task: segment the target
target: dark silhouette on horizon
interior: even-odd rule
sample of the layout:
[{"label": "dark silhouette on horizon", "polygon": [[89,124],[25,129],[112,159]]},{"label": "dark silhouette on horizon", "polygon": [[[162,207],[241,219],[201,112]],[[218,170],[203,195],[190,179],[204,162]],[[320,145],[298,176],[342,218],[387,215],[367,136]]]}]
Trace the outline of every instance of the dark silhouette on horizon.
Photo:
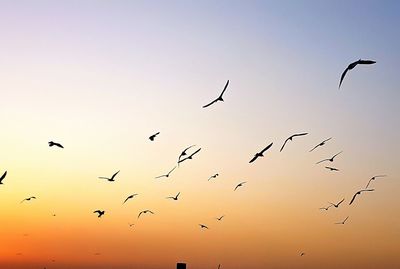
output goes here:
[{"label": "dark silhouette on horizon", "polygon": [[355,193],[350,202],[349,205],[351,205],[354,201],[357,195],[359,195],[363,192],[367,192],[374,191],[374,189],[363,189],[365,190],[361,190]]},{"label": "dark silhouette on horizon", "polygon": [[340,204],[344,202],[346,200],[344,198],[336,204],[330,202],[328,203],[332,205],[330,206],[335,206],[333,207],[338,208]]},{"label": "dark silhouette on horizon", "polygon": [[342,74],[340,79],[339,88],[340,89],[342,83],[348,71],[351,70],[359,64],[368,65],[375,64],[376,62],[377,61],[368,60],[364,60],[360,59],[356,61],[348,65],[348,66]]},{"label": "dark silhouette on horizon", "polygon": [[297,133],[299,134],[295,134],[286,139],[280,150],[281,153],[283,149],[288,141],[293,141],[294,136],[295,137],[308,135],[307,134],[309,133]]},{"label": "dark silhouette on horizon", "polygon": [[365,189],[367,189],[371,182],[372,181],[376,179],[376,178],[385,177],[388,175],[377,175],[375,176],[374,176],[369,180],[367,185],[366,185]]},{"label": "dark silhouette on horizon", "polygon": [[234,189],[235,192],[238,188],[244,186],[242,185],[248,182],[242,182],[237,185],[236,186]]},{"label": "dark silhouette on horizon", "polygon": [[317,164],[327,161],[333,162],[335,157],[342,153],[344,151],[340,151],[340,152],[336,154],[330,158],[326,159],[324,159],[316,163]]},{"label": "dark silhouette on horizon", "polygon": [[149,137],[150,142],[151,141],[155,141],[154,140],[156,137],[157,136],[161,133],[159,132],[158,132],[154,134]]},{"label": "dark silhouette on horizon", "polygon": [[322,141],[322,142],[318,144],[309,151],[310,152],[314,151],[315,149],[322,146],[326,144],[326,142],[327,142],[333,138],[331,137],[327,139]]},{"label": "dark silhouette on horizon", "polygon": [[271,143],[261,151],[255,154],[254,157],[248,162],[250,163],[254,162],[254,161],[258,159],[256,158],[263,157],[265,156],[263,155],[265,151],[266,151],[270,148],[272,147],[273,143]]},{"label": "dark silhouette on horizon", "polygon": [[177,201],[180,194],[180,192],[177,192],[179,193],[175,196],[166,197],[166,199],[172,199],[176,201]]},{"label": "dark silhouette on horizon", "polygon": [[5,178],[7,176],[7,172],[6,170],[0,178],[0,184],[3,184],[3,182],[2,182]]},{"label": "dark silhouette on horizon", "polygon": [[30,196],[30,197],[23,199],[20,203],[24,202],[25,201],[30,201],[32,199],[38,199],[34,196]]},{"label": "dark silhouette on horizon", "polygon": [[219,101],[223,101],[222,102],[224,101],[222,97],[223,97],[223,95],[227,88],[229,84],[229,80],[227,80],[227,81],[222,92],[221,93],[218,98],[207,104],[202,107],[205,108],[206,108]]},{"label": "dark silhouette on horizon", "polygon": [[153,211],[149,210],[145,210],[141,211],[138,215],[138,220],[139,218],[142,214],[152,213],[150,214],[155,214]]},{"label": "dark silhouette on horizon", "polygon": [[172,172],[176,169],[176,166],[172,169],[166,174],[155,177],[156,179],[164,177],[168,178]]},{"label": "dark silhouette on horizon", "polygon": [[116,175],[121,171],[117,171],[117,172],[113,174],[111,178],[105,177],[97,177],[100,179],[106,179],[111,182],[114,182],[115,180]]},{"label": "dark silhouette on horizon", "polygon": [[125,204],[128,200],[133,198],[139,194],[134,193],[136,194],[129,195],[124,201],[123,204]]},{"label": "dark silhouette on horizon", "polygon": [[49,147],[51,147],[55,146],[60,148],[64,148],[60,143],[56,143],[56,142],[51,141],[49,142],[48,143]]},{"label": "dark silhouette on horizon", "polygon": [[345,223],[349,217],[348,215],[342,222],[334,223],[337,224],[344,225]]},{"label": "dark silhouette on horizon", "polygon": [[98,218],[102,217],[105,213],[105,211],[103,210],[96,210],[92,213],[94,213],[98,214]]}]

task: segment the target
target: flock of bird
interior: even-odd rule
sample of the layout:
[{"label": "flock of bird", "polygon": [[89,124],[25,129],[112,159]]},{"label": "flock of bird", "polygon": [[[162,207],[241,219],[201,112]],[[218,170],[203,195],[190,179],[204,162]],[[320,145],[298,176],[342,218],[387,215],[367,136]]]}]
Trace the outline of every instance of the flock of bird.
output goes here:
[{"label": "flock of bird", "polygon": [[[188,160],[192,160],[194,156],[200,152],[202,148],[193,149],[197,145],[192,145],[185,148],[178,157],[176,165],[166,173],[155,177],[157,179],[170,177],[174,170],[178,168],[180,164]],[[349,64],[340,77],[339,88],[340,88],[347,73],[358,65],[369,65],[377,63],[371,60],[364,60],[360,59],[350,64]],[[369,180],[365,187],[355,193],[348,204],[351,205],[355,202],[356,198],[363,193],[375,191],[372,189],[367,189],[376,178],[386,177],[386,175],[376,175],[369,179]],[[264,156],[269,149],[273,146],[272,142],[258,152],[250,159],[249,163],[252,163]],[[204,109],[220,101],[224,102],[223,96],[228,87],[230,81],[228,79],[220,95],[214,100],[203,106]],[[297,133],[290,136],[286,139],[280,149],[281,153],[287,145],[287,143],[299,138],[307,135],[309,133],[303,132],[305,133]],[[325,207],[321,207],[320,210],[328,211],[331,207],[338,208],[345,201],[345,197],[338,202],[334,203],[329,202],[329,205]],[[317,162],[316,165],[323,163],[331,163],[333,164],[336,157],[344,152],[340,151],[329,158],[324,159]],[[310,153],[323,146],[333,138],[331,137],[324,140],[313,147],[309,151]],[[98,178],[111,182],[114,182],[120,170],[108,177],[102,176]],[[57,147],[64,150],[63,144],[51,141],[47,143],[49,147]],[[105,210],[97,209],[92,212],[99,218],[103,217],[106,213]],[[147,209],[138,213],[138,219],[145,214],[156,214],[151,210]],[[122,204],[124,204],[139,194],[135,193],[128,196],[124,199]],[[236,191],[248,182],[243,181],[234,186],[233,191]],[[155,141],[161,132],[157,132],[147,138],[151,141]],[[174,201],[178,201],[180,195],[180,191],[174,196],[165,197]],[[338,172],[340,169],[330,166],[325,166],[327,170]],[[5,171],[0,178],[0,184],[2,184],[7,175],[7,171]],[[35,196],[31,196],[22,200],[21,203],[35,199]],[[201,223],[197,225],[202,229],[210,229],[207,225]],[[344,225],[350,216],[347,216],[343,221],[334,224]],[[216,173],[208,178],[209,181],[219,176],[220,174]],[[214,218],[218,221],[222,221],[225,215],[221,215],[220,217]],[[128,223],[130,227],[134,226],[134,223]],[[299,256],[305,256],[304,251]],[[221,264],[217,266],[220,268]]]}]

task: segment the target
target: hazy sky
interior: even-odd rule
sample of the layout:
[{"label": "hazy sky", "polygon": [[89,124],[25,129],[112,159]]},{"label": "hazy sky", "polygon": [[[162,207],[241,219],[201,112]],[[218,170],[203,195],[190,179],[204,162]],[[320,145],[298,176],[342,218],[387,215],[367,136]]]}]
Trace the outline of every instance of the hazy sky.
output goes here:
[{"label": "hazy sky", "polygon": [[[392,1],[0,1],[0,118],[1,128],[0,151],[0,174],[7,170],[8,174],[0,188],[0,268],[119,268],[162,269],[173,268],[178,261],[188,262],[190,269],[223,268],[331,269],[376,268],[400,268],[400,207],[399,192],[400,80],[398,63],[400,59],[400,2]],[[168,172],[175,165],[180,152],[192,143],[203,149],[190,161],[185,162],[166,179],[154,180],[155,176]],[[376,60],[376,65],[357,67],[348,73],[339,91],[338,86],[340,75],[349,63],[361,58]],[[371,183],[376,192],[362,194],[352,206],[347,205],[353,194],[364,187],[371,176],[377,174],[389,175]],[[331,172],[315,162],[344,150],[331,165],[338,168],[340,172]],[[225,100],[203,110],[203,105],[217,97],[228,79],[230,84],[224,96]],[[264,157],[252,164],[248,163],[252,156],[271,142],[275,143]],[[296,132],[309,132],[307,136],[290,141],[280,154],[279,149],[287,137]],[[340,207],[321,212],[318,208],[342,199],[346,200]],[[109,176],[121,169],[115,182],[100,181],[99,176]],[[328,137],[334,137],[326,145],[310,153],[312,147]],[[62,143],[66,149],[49,148],[46,143],[51,140]],[[107,213],[99,220],[92,211],[103,208]],[[152,210],[157,214],[136,217],[144,209]],[[131,193],[140,194],[122,206],[123,200]],[[31,194],[39,198],[35,201],[19,203]],[[178,192],[182,192],[178,201],[165,200]],[[234,192],[234,188],[240,181],[247,181],[246,185]],[[157,131],[161,132],[154,143],[148,137]],[[348,216],[347,225],[333,225]],[[214,173],[221,174],[216,180],[206,181]],[[209,230],[200,230],[198,223],[209,225]],[[214,219],[226,215],[220,223]]]}]

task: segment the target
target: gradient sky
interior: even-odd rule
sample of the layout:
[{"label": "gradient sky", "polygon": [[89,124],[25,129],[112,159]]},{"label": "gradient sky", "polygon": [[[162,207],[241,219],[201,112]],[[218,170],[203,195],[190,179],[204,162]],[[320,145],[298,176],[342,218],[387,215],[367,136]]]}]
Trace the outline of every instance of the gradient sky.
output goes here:
[{"label": "gradient sky", "polygon": [[[119,268],[162,269],[173,268],[178,261],[188,262],[190,269],[223,268],[331,269],[376,268],[400,268],[400,205],[399,194],[400,80],[398,64],[400,60],[400,2],[393,1],[0,1],[0,119],[1,125],[0,154],[0,174],[7,169],[8,175],[0,189],[0,268]],[[172,169],[181,150],[193,143],[203,149],[192,161],[184,162],[166,181],[153,178]],[[361,195],[354,205],[347,206],[351,196],[375,174],[389,175],[372,183],[376,192]],[[338,86],[340,74],[349,63],[360,58],[377,60],[376,65],[357,67],[348,73],[340,90]],[[333,165],[342,171],[335,174],[314,163],[342,151]],[[227,79],[231,82],[224,96],[225,101],[202,110],[203,105],[219,95]],[[271,142],[275,143],[265,157],[249,165],[250,157]],[[279,149],[285,139],[295,132],[309,132],[309,135],[290,142],[281,154]],[[317,208],[346,198],[344,206],[324,212]],[[118,170],[122,170],[114,183],[99,180],[97,176],[108,176]],[[315,145],[330,136],[334,139],[314,152],[307,152]],[[152,209],[157,214],[137,219],[137,214],[144,209]],[[51,140],[61,142],[66,149],[49,148],[46,143]],[[140,193],[135,199],[122,206],[122,202],[130,193]],[[39,197],[34,202],[19,204],[22,199],[32,195]],[[175,202],[164,199],[181,191],[180,201]],[[107,213],[100,220],[92,212],[103,208]],[[154,143],[146,138],[157,131],[162,132]],[[233,188],[241,181],[249,182],[234,193]],[[215,173],[221,174],[215,181],[207,182],[208,177]],[[210,226],[208,231],[199,230],[198,222]],[[333,225],[349,216],[346,226]],[[219,215],[227,215],[221,223],[214,219]],[[136,223],[133,229],[127,223]]]}]

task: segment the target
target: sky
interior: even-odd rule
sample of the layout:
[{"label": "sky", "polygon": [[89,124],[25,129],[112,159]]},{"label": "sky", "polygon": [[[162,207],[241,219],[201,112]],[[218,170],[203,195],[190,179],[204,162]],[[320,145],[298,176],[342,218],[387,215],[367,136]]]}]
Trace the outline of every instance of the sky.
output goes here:
[{"label": "sky", "polygon": [[[399,268],[400,226],[399,174],[400,98],[398,69],[400,40],[400,3],[395,1],[0,1],[0,116],[1,128],[0,151],[0,173],[9,172],[0,187],[0,268],[119,268],[162,269],[175,268],[176,262],[186,262],[189,269],[224,268],[330,269],[375,268]],[[166,179],[154,179],[174,167],[182,150],[191,145],[202,150],[191,159],[184,162]],[[361,58],[375,60],[375,65],[359,66],[348,72],[342,86],[338,89],[340,76],[348,64]],[[348,203],[355,192],[363,188],[371,177],[378,174],[388,175],[371,182],[374,192],[359,195],[353,205]],[[341,170],[333,173],[315,162],[343,151],[330,165]],[[219,96],[228,78],[230,82],[223,100],[203,110],[204,105]],[[263,157],[249,165],[252,156],[273,141],[273,146]],[[299,131],[309,134],[288,142],[283,151],[279,150],[286,138]],[[110,176],[120,170],[115,182],[102,181],[99,176]],[[318,209],[343,199],[344,203],[327,211]],[[47,147],[47,141],[61,142],[65,149]],[[330,142],[312,152],[311,148],[330,136]],[[136,216],[144,209],[154,210],[155,215]],[[106,211],[100,219],[92,212],[98,208]],[[123,205],[124,198],[133,193],[140,194]],[[165,199],[181,192],[178,202]],[[248,183],[234,192],[234,187],[243,180]],[[161,132],[153,142],[147,138],[156,132]],[[36,196],[37,200],[20,202],[30,196]],[[199,223],[209,226],[208,230],[200,230]],[[348,217],[346,225],[334,225]],[[216,179],[206,180],[215,173],[220,174]],[[214,219],[225,214],[222,222]]]}]

